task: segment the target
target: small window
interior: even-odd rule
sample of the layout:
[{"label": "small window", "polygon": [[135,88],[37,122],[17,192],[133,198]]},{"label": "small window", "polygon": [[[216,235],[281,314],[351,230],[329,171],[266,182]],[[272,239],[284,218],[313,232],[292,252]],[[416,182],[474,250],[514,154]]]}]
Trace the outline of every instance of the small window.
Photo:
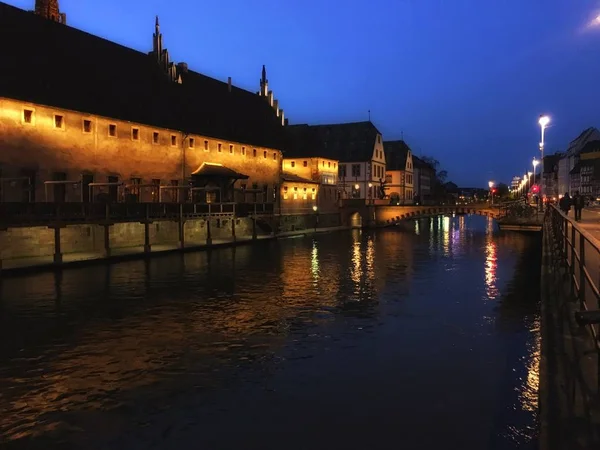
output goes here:
[{"label": "small window", "polygon": [[264,151],[263,154],[264,159],[267,159],[267,151]]},{"label": "small window", "polygon": [[171,146],[176,146],[177,144],[177,136],[175,135],[171,135]]},{"label": "small window", "polygon": [[336,167],[336,163],[334,163],[334,170]]},{"label": "small window", "polygon": [[331,162],[328,162],[328,168],[331,168]]},{"label": "small window", "polygon": [[289,187],[285,186],[283,188],[283,199],[286,200],[288,199],[288,188]]},{"label": "small window", "polygon": [[208,140],[205,140],[204,143],[204,151],[209,151],[209,144]]},{"label": "small window", "polygon": [[132,140],[139,140],[139,128],[137,128],[133,127],[132,130],[132,135],[131,133]]},{"label": "small window", "polygon": [[290,164],[292,168],[295,167],[295,161],[291,161]]},{"label": "small window", "polygon": [[255,149],[253,149],[253,157],[256,157],[257,155],[257,150]]},{"label": "small window", "polygon": [[220,143],[218,143],[218,152],[222,152],[222,144]]},{"label": "small window", "polygon": [[303,191],[303,200],[306,200],[307,198],[307,188],[304,188]]},{"label": "small window", "polygon": [[233,145],[229,145],[229,153],[232,154],[234,153],[234,149]]},{"label": "small window", "polygon": [[298,197],[298,192],[297,194],[298,188],[296,187],[294,187],[294,190],[293,199],[297,199]]},{"label": "small window", "polygon": [[381,137],[379,134],[377,137],[378,143],[381,143]]},{"label": "small window", "polygon": [[307,160],[303,161],[303,167],[307,167],[308,166],[308,162],[306,161]]},{"label": "small window", "polygon": [[277,153],[273,153],[273,160],[277,160]]},{"label": "small window", "polygon": [[84,119],[83,122],[83,132],[86,133],[91,133],[92,131],[92,124],[91,120],[87,119]]},{"label": "small window", "polygon": [[153,142],[154,144],[158,144],[159,142],[159,133],[157,132],[153,132]]},{"label": "small window", "polygon": [[30,109],[24,109],[23,112],[23,122],[27,124],[33,124],[33,119],[34,111]]},{"label": "small window", "polygon": [[241,149],[241,153],[244,157],[246,154],[246,149],[247,148],[243,147]]},{"label": "small window", "polygon": [[315,200],[316,198],[316,192],[315,188],[312,188],[312,200]]},{"label": "small window", "polygon": [[322,161],[322,167],[325,167],[325,161]]},{"label": "small window", "polygon": [[189,148],[194,148],[195,146],[195,139],[193,138],[189,138],[188,144],[189,142]]},{"label": "small window", "polygon": [[109,124],[108,131],[109,136],[114,137],[116,137],[117,133],[117,128],[116,124]]},{"label": "small window", "polygon": [[55,114],[54,117],[54,127],[58,129],[64,129],[64,116],[62,115]]}]

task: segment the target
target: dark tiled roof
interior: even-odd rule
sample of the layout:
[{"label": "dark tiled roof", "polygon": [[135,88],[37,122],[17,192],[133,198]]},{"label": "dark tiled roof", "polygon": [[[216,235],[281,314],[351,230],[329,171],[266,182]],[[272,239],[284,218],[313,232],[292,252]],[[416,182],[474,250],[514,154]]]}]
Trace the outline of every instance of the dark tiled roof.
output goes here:
[{"label": "dark tiled roof", "polygon": [[572,156],[578,154],[586,143],[592,140],[600,139],[600,133],[595,127],[591,127],[584,130],[577,138],[570,142],[569,146],[566,152],[567,156]]},{"label": "dark tiled roof", "polygon": [[191,174],[191,175],[203,177],[225,178],[240,179],[248,179],[248,176],[237,172],[236,171],[226,167],[219,164],[211,163],[203,163],[198,169]]},{"label": "dark tiled roof", "polygon": [[[234,87],[229,93],[228,84],[192,71],[182,74],[183,85],[168,81],[152,57],[148,55],[8,5],[0,2],[0,40],[3,44],[0,60],[0,96],[150,125],[255,145],[282,149],[285,142],[283,128],[273,109],[259,95]],[[149,25],[147,41],[151,41],[152,29]]]},{"label": "dark tiled roof", "polygon": [[284,181],[297,182],[315,184],[319,184],[319,183],[309,179],[304,178],[294,174],[287,172],[283,172],[282,174],[282,178]]},{"label": "dark tiled roof", "polygon": [[363,122],[323,125],[290,125],[285,127],[289,138],[285,157],[320,157],[337,160],[341,162],[349,162],[372,161],[375,143],[379,132],[371,121]]},{"label": "dark tiled roof", "polygon": [[406,170],[406,163],[409,152],[413,153],[412,152],[409,146],[402,140],[396,141],[385,141],[383,142],[386,161],[386,170]]}]

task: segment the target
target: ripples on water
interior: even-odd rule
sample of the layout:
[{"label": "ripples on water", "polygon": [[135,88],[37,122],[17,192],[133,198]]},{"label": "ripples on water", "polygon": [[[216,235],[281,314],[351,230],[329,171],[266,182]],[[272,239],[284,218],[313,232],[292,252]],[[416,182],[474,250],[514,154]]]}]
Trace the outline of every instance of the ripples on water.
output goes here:
[{"label": "ripples on water", "polygon": [[73,448],[92,449],[183,448],[228,449],[430,448],[493,449],[533,448],[536,434],[538,367],[540,349],[538,308],[540,239],[517,234],[498,234],[491,219],[461,216],[420,220],[405,230],[352,231],[214,251],[156,258],[149,262],[139,261],[3,280],[0,307],[0,443],[16,448]]}]

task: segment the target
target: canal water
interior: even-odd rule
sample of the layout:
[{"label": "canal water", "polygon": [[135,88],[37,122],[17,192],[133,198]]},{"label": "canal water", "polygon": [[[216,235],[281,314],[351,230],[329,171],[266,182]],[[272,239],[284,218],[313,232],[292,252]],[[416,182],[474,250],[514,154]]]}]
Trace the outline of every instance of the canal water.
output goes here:
[{"label": "canal water", "polygon": [[249,246],[75,269],[2,280],[0,314],[0,448],[19,449],[350,449],[533,449],[536,445],[538,369],[540,346],[538,306],[541,238],[529,235],[497,232],[493,220],[477,216],[458,216],[419,220],[403,229],[341,232],[259,243]]}]

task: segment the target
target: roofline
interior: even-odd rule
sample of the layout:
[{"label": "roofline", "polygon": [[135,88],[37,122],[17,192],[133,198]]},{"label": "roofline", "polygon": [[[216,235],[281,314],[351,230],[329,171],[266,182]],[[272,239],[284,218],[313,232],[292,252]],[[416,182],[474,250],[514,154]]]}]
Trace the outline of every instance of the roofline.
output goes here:
[{"label": "roofline", "polygon": [[287,125],[288,129],[290,127],[330,127],[350,125],[364,124],[368,124],[372,125],[375,130],[380,134],[382,134],[373,122],[369,120],[364,121],[346,122],[339,123],[319,124],[291,124]]}]

